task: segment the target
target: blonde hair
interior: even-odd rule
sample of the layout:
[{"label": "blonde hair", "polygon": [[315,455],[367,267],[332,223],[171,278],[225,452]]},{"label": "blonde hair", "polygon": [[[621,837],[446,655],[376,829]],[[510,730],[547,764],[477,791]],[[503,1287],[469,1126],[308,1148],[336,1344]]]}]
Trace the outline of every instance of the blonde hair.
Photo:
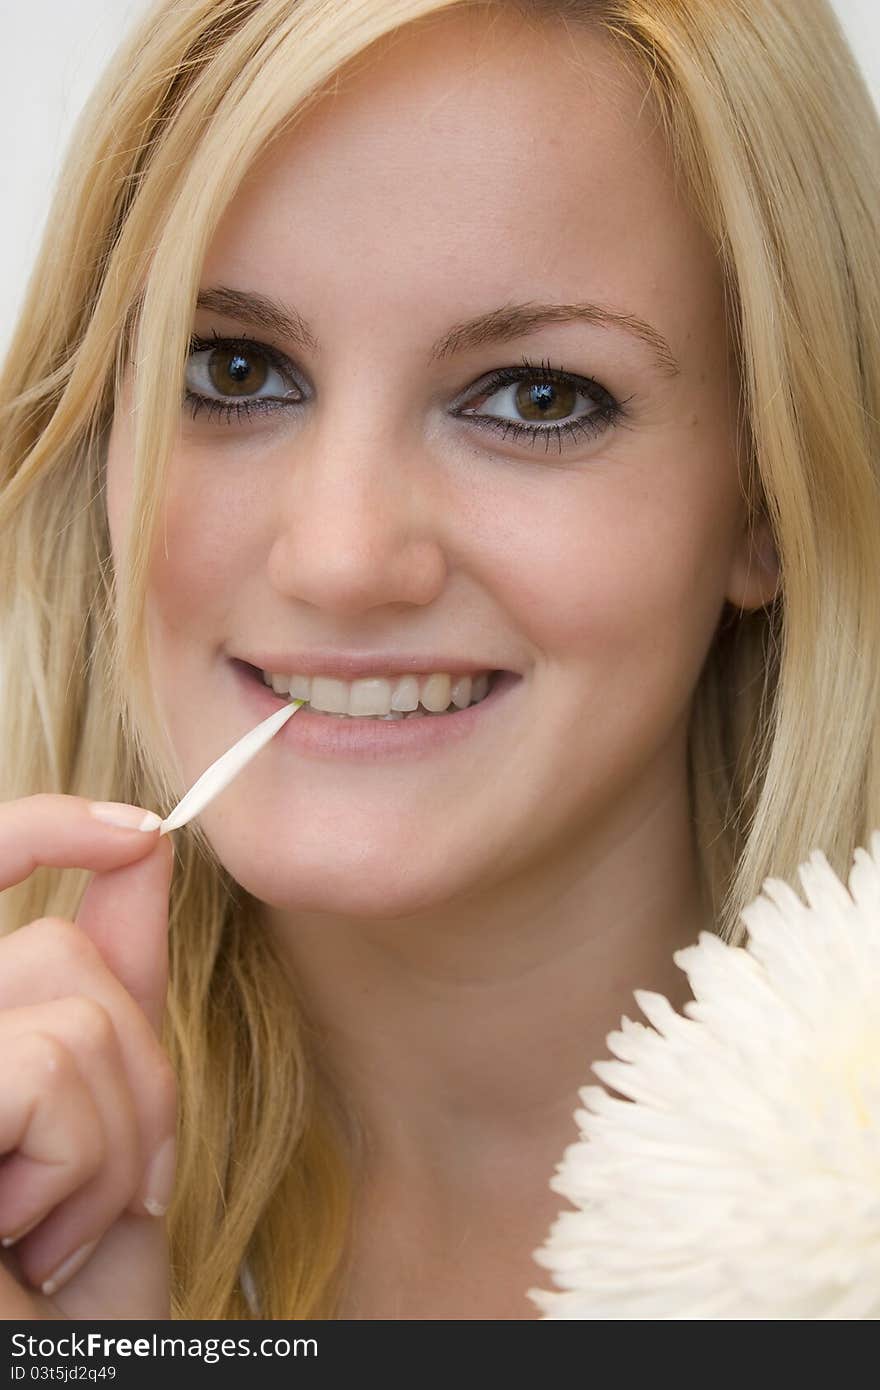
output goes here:
[{"label": "blonde hair", "polygon": [[[179,402],[168,363],[184,364],[201,264],[217,220],[265,143],[303,114],[344,66],[387,32],[464,4],[553,24],[599,26],[649,88],[692,203],[714,240],[723,272],[731,336],[741,372],[751,517],[769,516],[783,574],[777,598],[758,611],[724,614],[694,696],[688,757],[696,839],[717,929],[732,942],[745,934],[739,915],[769,874],[791,880],[810,849],[821,847],[840,874],[880,820],[878,496],[880,425],[880,204],[875,174],[880,143],[875,110],[825,0],[450,0],[163,0],[125,44],[98,88],[78,130],[4,372],[0,490],[0,608],[5,695],[0,707],[3,800],[48,790],[168,809],[184,790],[153,703],[143,623],[144,586]],[[176,1316],[206,1319],[250,1317],[239,1274],[246,1259],[266,1318],[333,1318],[343,1286],[351,1215],[352,1132],[266,933],[253,929],[258,905],[230,878],[195,825],[175,834],[167,1043],[180,1081],[180,1150],[177,1193],[170,1215]],[[135,365],[135,483],[125,576],[113,574],[103,494],[104,446],[127,357]],[[3,897],[4,931],[43,915],[74,917],[88,875],[42,868]]]}]

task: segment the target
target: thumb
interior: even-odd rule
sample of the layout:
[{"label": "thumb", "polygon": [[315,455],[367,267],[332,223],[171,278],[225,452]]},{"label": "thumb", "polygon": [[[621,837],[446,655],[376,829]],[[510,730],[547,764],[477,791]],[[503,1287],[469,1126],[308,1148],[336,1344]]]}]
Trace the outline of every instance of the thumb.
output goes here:
[{"label": "thumb", "polygon": [[169,897],[174,855],[170,837],[159,837],[153,850],[135,862],[94,874],[87,887],[76,917],[76,924],[99,950],[108,967],[144,1012],[156,1034],[160,1037],[168,985],[168,939]]}]

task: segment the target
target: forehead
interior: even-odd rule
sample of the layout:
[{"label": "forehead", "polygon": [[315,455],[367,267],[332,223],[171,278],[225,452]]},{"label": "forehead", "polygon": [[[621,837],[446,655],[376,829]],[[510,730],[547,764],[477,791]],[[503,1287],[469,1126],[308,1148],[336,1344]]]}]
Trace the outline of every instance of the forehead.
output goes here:
[{"label": "forehead", "polygon": [[663,321],[662,330],[680,341],[718,311],[718,267],[708,239],[673,182],[669,153],[643,78],[626,65],[602,31],[546,19],[539,26],[507,14],[455,10],[399,30],[356,59],[297,124],[275,140],[249,173],[219,225],[204,267],[202,285],[219,282],[283,297],[329,329],[373,325],[393,315],[413,321],[413,303],[439,333],[456,312],[523,298],[595,300]]}]

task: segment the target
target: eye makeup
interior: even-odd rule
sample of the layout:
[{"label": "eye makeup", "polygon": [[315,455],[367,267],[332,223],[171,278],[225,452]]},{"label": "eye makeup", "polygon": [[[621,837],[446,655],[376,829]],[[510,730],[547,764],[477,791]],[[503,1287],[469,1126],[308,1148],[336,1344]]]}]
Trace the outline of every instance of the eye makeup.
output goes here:
[{"label": "eye makeup", "polygon": [[[215,333],[212,339],[194,336],[190,342],[184,401],[194,421],[201,415],[208,421],[243,424],[258,416],[301,407],[308,399],[294,380],[294,369],[290,361],[273,346],[244,337],[222,337]],[[538,365],[523,353],[520,366],[500,368],[469,388],[464,404],[475,396],[483,402],[514,386],[518,397],[523,383],[529,383],[528,404],[540,411],[553,411],[560,391],[590,404],[593,409],[561,423],[529,423],[456,406],[451,416],[533,448],[542,440],[545,454],[553,443],[559,453],[579,439],[586,441],[598,438],[626,419],[630,397],[620,402],[595,379],[576,374],[543,360]],[[255,366],[260,377],[256,389],[261,390],[273,376],[276,386],[263,394],[243,390]]]}]

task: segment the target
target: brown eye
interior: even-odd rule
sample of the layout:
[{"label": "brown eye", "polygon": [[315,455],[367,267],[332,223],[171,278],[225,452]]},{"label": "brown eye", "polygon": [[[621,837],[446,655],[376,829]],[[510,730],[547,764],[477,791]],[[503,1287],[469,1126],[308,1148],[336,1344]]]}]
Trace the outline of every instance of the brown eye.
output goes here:
[{"label": "brown eye", "polygon": [[[546,452],[552,439],[562,453],[563,439],[566,444],[580,437],[587,439],[599,436],[622,419],[626,402],[619,402],[599,383],[591,378],[568,373],[562,368],[554,368],[549,361],[539,366],[523,356],[522,366],[502,368],[481,383],[475,409],[458,409],[453,413],[481,428],[497,431],[504,439],[523,441],[532,447],[543,437]],[[508,414],[499,416],[490,413],[493,402]],[[589,408],[575,415],[580,397]]]},{"label": "brown eye", "polygon": [[183,398],[194,419],[204,410],[207,419],[225,419],[227,423],[247,421],[258,412],[266,414],[299,406],[305,398],[295,379],[294,370],[288,360],[274,347],[244,338],[220,338],[215,335],[211,341],[192,336],[186,363]]},{"label": "brown eye", "polygon": [[210,355],[207,365],[211,383],[222,396],[252,396],[266,383],[269,372],[269,365],[258,349],[228,348],[216,348]]},{"label": "brown eye", "polygon": [[530,382],[526,379],[519,382],[514,393],[514,402],[523,419],[535,421],[566,419],[575,409],[579,392],[574,385],[566,381],[542,382]]}]

